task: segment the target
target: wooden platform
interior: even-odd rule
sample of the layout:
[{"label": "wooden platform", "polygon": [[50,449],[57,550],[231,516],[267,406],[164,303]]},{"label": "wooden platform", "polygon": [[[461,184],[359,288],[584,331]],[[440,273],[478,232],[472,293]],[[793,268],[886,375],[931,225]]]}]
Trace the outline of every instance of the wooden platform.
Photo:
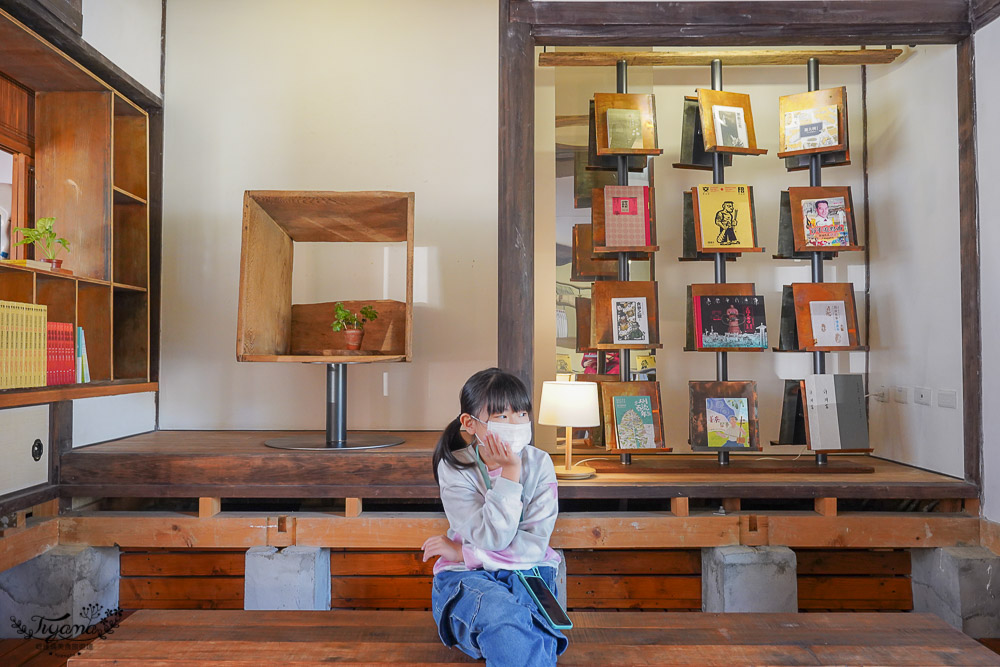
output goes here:
[{"label": "wooden platform", "polygon": [[[1000,665],[994,653],[935,617],[927,614],[738,614],[593,612],[573,614],[575,628],[567,633],[571,646],[558,662],[563,665],[719,665],[750,664],[813,665]],[[455,664],[475,662],[462,653],[442,646],[429,612],[162,611],[146,610],[130,615],[106,641],[95,641],[67,662],[71,667],[127,664],[144,665],[357,664]]]},{"label": "wooden platform", "polygon": [[[292,435],[296,432],[226,431],[160,431],[107,443],[78,448],[64,454],[61,461],[60,490],[63,496],[115,497],[323,498],[401,498],[437,500],[440,494],[431,472],[431,456],[438,432],[397,432],[407,440],[403,445],[378,450],[311,452],[274,450],[262,444],[269,438]],[[793,464],[800,469],[771,472],[754,471],[763,455],[732,455],[732,464],[725,472],[713,467],[714,455],[673,454],[659,455],[634,454],[635,472],[606,472],[587,480],[559,482],[561,498],[824,498],[977,498],[977,488],[962,480],[863,455],[831,456],[830,461],[875,469],[871,474],[843,473],[832,467],[824,472],[811,466],[808,454]],[[794,456],[769,454],[765,457],[793,463]],[[771,460],[767,469],[780,469]],[[619,457],[603,455],[611,463]],[[592,456],[581,452],[577,459]]]}]

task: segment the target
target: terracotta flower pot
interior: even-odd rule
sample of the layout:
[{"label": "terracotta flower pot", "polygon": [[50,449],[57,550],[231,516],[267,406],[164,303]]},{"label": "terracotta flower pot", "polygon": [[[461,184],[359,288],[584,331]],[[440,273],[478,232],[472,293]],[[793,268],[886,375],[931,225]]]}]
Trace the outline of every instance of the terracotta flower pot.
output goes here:
[{"label": "terracotta flower pot", "polygon": [[349,350],[360,350],[362,340],[364,333],[364,329],[354,329],[346,328],[344,332],[346,347]]},{"label": "terracotta flower pot", "polygon": [[45,259],[41,261],[49,263],[53,269],[60,269],[62,265],[63,259]]}]

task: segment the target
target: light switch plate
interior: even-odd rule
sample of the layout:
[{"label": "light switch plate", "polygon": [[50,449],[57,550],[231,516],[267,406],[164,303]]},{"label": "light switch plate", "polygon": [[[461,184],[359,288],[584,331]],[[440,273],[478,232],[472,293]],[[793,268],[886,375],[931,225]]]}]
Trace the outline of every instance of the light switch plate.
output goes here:
[{"label": "light switch plate", "polygon": [[909,402],[909,391],[907,387],[901,386],[895,386],[894,388],[893,395],[895,402],[905,404]]},{"label": "light switch plate", "polygon": [[939,389],[938,392],[937,402],[939,407],[953,409],[957,408],[957,391],[951,390]]},{"label": "light switch plate", "polygon": [[931,389],[928,387],[914,387],[914,402],[923,405],[931,405]]}]

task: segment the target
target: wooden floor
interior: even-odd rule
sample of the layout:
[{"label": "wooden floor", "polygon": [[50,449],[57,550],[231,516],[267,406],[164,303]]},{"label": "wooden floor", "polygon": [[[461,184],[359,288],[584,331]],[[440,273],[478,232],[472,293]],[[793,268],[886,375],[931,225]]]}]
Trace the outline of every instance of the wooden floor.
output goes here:
[{"label": "wooden floor", "polygon": [[[598,612],[573,614],[576,628],[567,632],[571,646],[558,662],[563,665],[872,665],[999,665],[998,656],[933,616],[922,614],[737,614]],[[336,612],[161,611],[148,610],[134,613],[105,641],[96,641],[69,660],[70,667],[121,664],[150,665],[351,664],[450,664],[474,662],[461,653],[441,646],[431,616],[425,612]]]},{"label": "wooden floor", "polygon": [[[264,440],[289,435],[293,432],[227,431],[161,431],[76,449],[62,456],[60,478],[63,496],[274,498],[406,498],[436,500],[439,493],[431,472],[431,455],[438,432],[396,432],[407,440],[403,445],[382,449],[346,451],[289,451],[265,447]],[[588,480],[559,482],[562,498],[705,498],[728,497],[757,498],[977,498],[976,487],[958,479],[867,456],[830,456],[830,467],[817,467],[808,453],[800,458],[784,456],[735,455],[729,469],[719,469],[710,454],[633,455],[635,465],[627,472],[606,472]],[[848,462],[874,471],[867,474],[838,473],[837,465]],[[765,465],[773,471],[753,469]],[[618,457],[604,455],[609,463]]]}]

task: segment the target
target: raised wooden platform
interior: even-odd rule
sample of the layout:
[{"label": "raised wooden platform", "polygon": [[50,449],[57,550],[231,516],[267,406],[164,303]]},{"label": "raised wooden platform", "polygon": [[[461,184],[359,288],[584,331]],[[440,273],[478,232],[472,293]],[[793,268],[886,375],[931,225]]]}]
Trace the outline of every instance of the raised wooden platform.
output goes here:
[{"label": "raised wooden platform", "polygon": [[[309,452],[275,450],[264,446],[265,439],[296,434],[291,432],[231,431],[161,431],[76,449],[62,455],[59,487],[63,496],[122,497],[321,498],[402,498],[436,500],[440,496],[431,471],[431,456],[438,432],[397,432],[407,440],[403,445],[378,450]],[[767,473],[751,469],[764,455],[732,455],[732,465],[723,472],[711,465],[713,455],[675,454],[650,455],[634,454],[635,472],[602,473],[588,480],[559,482],[561,498],[826,498],[958,499],[979,497],[976,487],[966,481],[867,456],[830,456],[831,460],[875,469],[871,474],[850,474],[816,468],[807,456],[794,463],[801,469]],[[769,454],[765,458],[792,462],[795,456]],[[618,456],[602,456],[610,462],[618,461]]]},{"label": "raised wooden platform", "polygon": [[[567,632],[571,646],[558,662],[564,665],[718,665],[749,664],[815,665],[997,665],[997,655],[935,617],[925,614],[738,614],[593,612],[573,614],[575,628]],[[348,611],[314,612],[276,611],[172,611],[142,610],[127,618],[106,641],[94,642],[69,660],[70,667],[126,664],[145,665],[354,664],[457,664],[475,662],[457,650],[444,647],[440,642],[431,616],[428,612]]]}]

